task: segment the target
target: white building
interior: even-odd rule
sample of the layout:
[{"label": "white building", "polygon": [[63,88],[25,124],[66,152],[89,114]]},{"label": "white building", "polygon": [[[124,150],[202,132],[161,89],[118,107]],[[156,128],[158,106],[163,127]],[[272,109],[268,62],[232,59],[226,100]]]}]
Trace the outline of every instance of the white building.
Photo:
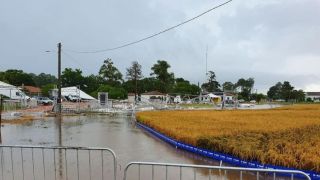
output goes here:
[{"label": "white building", "polygon": [[320,92],[306,92],[306,97],[304,98],[308,99],[309,98],[313,101],[319,102],[320,100]]},{"label": "white building", "polygon": [[225,100],[229,101],[234,100],[234,95],[230,93],[225,93]]},{"label": "white building", "polygon": [[9,98],[13,100],[26,100],[31,98],[28,96],[17,87],[6,83],[1,81],[0,82],[0,94]]}]

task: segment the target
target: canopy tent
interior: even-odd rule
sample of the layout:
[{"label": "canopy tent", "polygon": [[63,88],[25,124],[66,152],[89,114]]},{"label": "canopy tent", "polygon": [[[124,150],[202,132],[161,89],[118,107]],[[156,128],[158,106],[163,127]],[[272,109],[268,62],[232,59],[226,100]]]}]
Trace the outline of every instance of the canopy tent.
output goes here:
[{"label": "canopy tent", "polygon": [[73,87],[69,87],[61,88],[61,95],[64,96],[71,96],[69,95],[76,96],[80,96],[81,99],[86,100],[95,100],[95,98],[94,98],[81,90],[74,86]]}]

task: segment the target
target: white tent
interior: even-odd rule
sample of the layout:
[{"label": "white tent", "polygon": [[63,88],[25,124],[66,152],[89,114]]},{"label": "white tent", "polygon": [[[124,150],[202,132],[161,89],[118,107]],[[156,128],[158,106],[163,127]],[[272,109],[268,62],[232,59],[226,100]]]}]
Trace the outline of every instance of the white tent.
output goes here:
[{"label": "white tent", "polygon": [[18,88],[17,87],[10,84],[8,84],[4,82],[0,81],[0,94],[14,100],[30,99],[29,98],[31,97],[28,96]]},{"label": "white tent", "polygon": [[61,95],[64,96],[70,96],[68,95],[76,96],[80,96],[81,99],[86,100],[94,100],[96,99],[91,96],[87,94],[81,90],[74,86],[73,87],[69,87],[61,88]]}]

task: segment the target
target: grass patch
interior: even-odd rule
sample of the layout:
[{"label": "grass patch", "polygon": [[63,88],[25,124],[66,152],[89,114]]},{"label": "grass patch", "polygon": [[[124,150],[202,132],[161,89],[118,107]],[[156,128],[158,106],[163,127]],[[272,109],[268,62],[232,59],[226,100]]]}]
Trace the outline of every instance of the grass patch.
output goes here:
[{"label": "grass patch", "polygon": [[277,165],[320,172],[320,105],[314,104],[312,105],[302,105],[286,106],[281,108],[266,110],[230,110],[224,111],[218,110],[182,111],[161,111],[141,112],[137,113],[137,120],[177,140],[200,147],[233,155],[246,160],[256,160],[262,163],[272,164]]}]

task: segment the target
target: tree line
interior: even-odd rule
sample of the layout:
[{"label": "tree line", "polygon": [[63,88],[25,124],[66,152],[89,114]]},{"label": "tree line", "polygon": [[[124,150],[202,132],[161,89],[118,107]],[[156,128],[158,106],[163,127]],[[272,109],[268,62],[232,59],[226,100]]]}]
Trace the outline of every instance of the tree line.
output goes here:
[{"label": "tree line", "polygon": [[[142,67],[137,61],[133,61],[130,67],[126,68],[125,76],[121,73],[110,58],[104,60],[97,74],[83,75],[81,69],[65,68],[62,72],[61,79],[62,87],[77,86],[82,90],[94,97],[97,97],[98,92],[108,92],[111,99],[126,99],[128,91],[137,95],[145,92],[154,91],[158,91],[164,93],[186,95],[198,95],[202,92],[206,93],[211,92],[226,92],[237,93],[238,99],[242,99],[246,101],[255,100],[259,102],[262,99],[270,98],[271,100],[282,99],[286,101],[292,100],[299,101],[304,101],[304,92],[301,90],[295,90],[288,81],[281,83],[280,82],[270,88],[266,97],[264,94],[258,93],[253,89],[255,81],[252,77],[247,79],[241,78],[235,83],[229,82],[225,82],[221,85],[217,80],[214,71],[208,71],[207,76],[207,81],[200,86],[200,85],[193,84],[181,77],[175,77],[174,72],[169,72],[170,64],[164,60],[158,60],[151,68],[150,76],[144,78],[142,71]],[[21,86],[22,84],[40,87],[44,96],[49,96],[48,91],[54,88],[57,83],[57,79],[54,75],[43,73],[37,75],[32,73],[26,73],[21,70],[11,69],[0,73],[0,80],[16,86]]]}]

